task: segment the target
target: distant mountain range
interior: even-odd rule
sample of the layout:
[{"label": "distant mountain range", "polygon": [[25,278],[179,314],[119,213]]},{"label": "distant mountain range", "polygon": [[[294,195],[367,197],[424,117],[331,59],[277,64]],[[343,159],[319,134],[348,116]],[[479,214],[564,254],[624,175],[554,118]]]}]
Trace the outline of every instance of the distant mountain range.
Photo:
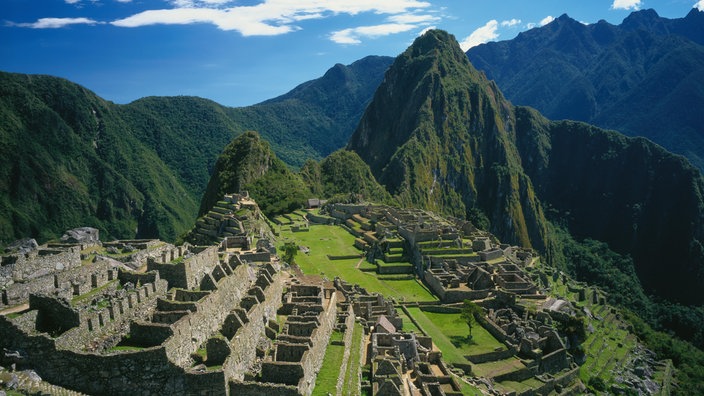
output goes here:
[{"label": "distant mountain range", "polygon": [[157,237],[171,241],[191,227],[217,157],[232,139],[248,130],[257,130],[268,140],[276,153],[289,165],[300,166],[308,159],[321,159],[344,145],[393,58],[367,57],[348,66],[336,65],[320,78],[300,85],[286,95],[250,107],[228,108],[206,99],[191,97],[147,97],[125,105],[117,105],[100,98],[86,88],[60,78],[0,72],[0,217],[0,246],[27,235],[43,240],[59,237],[66,229],[82,225],[90,225],[100,228],[108,238]]},{"label": "distant mountain range", "polygon": [[550,119],[569,119],[583,121],[630,135],[647,137],[671,151],[684,155],[699,169],[704,169],[704,112],[696,110],[704,107],[704,12],[693,9],[686,17],[678,19],[660,18],[654,10],[635,11],[619,25],[612,25],[602,20],[595,24],[585,25],[564,15],[545,26],[524,32],[511,40],[487,43],[470,49],[467,54],[473,65],[497,83],[509,100],[516,104],[534,107]]}]

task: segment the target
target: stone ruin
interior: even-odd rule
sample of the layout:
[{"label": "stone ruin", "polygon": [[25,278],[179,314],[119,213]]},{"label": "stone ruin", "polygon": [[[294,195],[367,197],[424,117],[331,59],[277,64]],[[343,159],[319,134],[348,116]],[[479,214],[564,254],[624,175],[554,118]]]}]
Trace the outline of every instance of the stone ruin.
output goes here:
[{"label": "stone ruin", "polygon": [[194,230],[189,233],[186,239],[193,243],[200,245],[208,245],[221,242],[224,238],[233,237],[246,237],[253,234],[264,239],[266,233],[271,235],[271,231],[267,225],[267,221],[259,209],[255,201],[250,198],[246,191],[239,194],[227,194],[219,201],[203,216],[197,219]]},{"label": "stone ruin", "polygon": [[403,326],[402,318],[399,317],[393,302],[376,293],[371,295],[363,288],[356,285],[352,285],[339,278],[335,278],[334,284],[337,289],[342,292],[345,297],[345,302],[341,304],[345,310],[348,305],[357,319],[369,333],[381,317],[392,325],[398,330],[402,330]]},{"label": "stone ruin", "polygon": [[83,294],[89,289],[98,287],[105,283],[105,279],[114,280],[117,275],[108,275],[111,271],[115,271],[119,268],[134,269],[142,267],[149,257],[159,255],[163,249],[167,249],[171,245],[155,240],[128,240],[102,243],[96,240],[97,230],[87,227],[67,231],[61,243],[51,243],[31,249],[15,249],[0,257],[0,286],[1,290],[0,308],[14,306],[28,303],[30,294],[48,292],[67,297]]},{"label": "stone ruin", "polygon": [[[271,251],[271,243],[259,238],[256,245],[250,236],[231,236],[216,246],[175,246],[155,241],[118,241],[103,244],[102,248],[118,252],[112,256],[129,257],[138,261],[118,264],[113,260],[87,260],[89,246],[42,247],[27,253],[3,256],[3,262],[23,275],[5,289],[4,305],[29,304],[17,313],[0,316],[0,347],[6,351],[0,362],[20,369],[31,368],[47,382],[86,394],[204,394],[215,395],[242,394],[307,395],[311,393],[332,331],[338,324],[337,294],[333,288],[300,284],[281,271],[277,258]],[[13,284],[22,284],[26,293],[9,293]],[[277,322],[277,316],[287,318],[282,324]],[[344,323],[351,326],[353,314]],[[47,269],[41,273],[34,268]]]},{"label": "stone ruin", "polygon": [[[512,373],[510,378],[495,378],[496,381],[503,380],[519,381],[534,376],[547,375],[542,381],[549,382],[554,379],[560,382],[571,382],[579,369],[568,352],[565,343],[553,326],[553,318],[547,313],[542,311],[532,314],[525,310],[522,317],[512,308],[489,309],[488,314],[481,318],[482,326],[498,340],[506,345],[509,353],[516,354],[529,362],[525,370]],[[492,359],[489,355],[467,356],[474,363],[481,363],[486,359]]]}]

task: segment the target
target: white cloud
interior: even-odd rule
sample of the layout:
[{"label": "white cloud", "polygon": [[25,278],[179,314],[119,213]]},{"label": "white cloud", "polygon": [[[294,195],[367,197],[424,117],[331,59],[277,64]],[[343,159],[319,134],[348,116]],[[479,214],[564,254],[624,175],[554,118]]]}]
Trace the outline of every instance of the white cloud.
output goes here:
[{"label": "white cloud", "polygon": [[85,24],[92,25],[102,23],[91,19],[85,18],[42,18],[36,21],[38,22],[30,23],[18,23],[13,25],[17,26],[26,27],[38,29],[53,28],[60,28],[71,25],[80,24]]},{"label": "white cloud", "polygon": [[435,26],[429,26],[425,28],[420,32],[419,32],[418,36],[422,36],[423,35],[430,30],[437,29],[437,27]]},{"label": "white cloud", "polygon": [[490,20],[483,26],[473,31],[470,35],[460,42],[460,46],[464,52],[475,46],[494,40],[498,37],[497,31],[498,27],[498,20]]},{"label": "white cloud", "polygon": [[417,27],[416,25],[410,24],[391,24],[385,24],[369,26],[364,26],[345,29],[334,32],[330,35],[330,39],[334,42],[340,44],[361,44],[361,38],[374,38],[387,35],[409,31]]},{"label": "white cloud", "polygon": [[519,25],[521,22],[521,20],[517,19],[514,18],[514,19],[503,21],[501,22],[501,26],[504,27],[513,27]]},{"label": "white cloud", "polygon": [[80,2],[82,0],[65,0],[65,3],[70,4],[75,4]]},{"label": "white cloud", "polygon": [[[338,14],[354,15],[366,12],[389,15],[388,24],[378,25],[381,31],[400,29],[411,30],[407,26],[416,27],[438,19],[430,15],[420,15],[415,12],[431,6],[429,2],[414,0],[300,0],[296,1],[286,0],[266,0],[255,5],[248,6],[220,7],[231,1],[223,0],[172,0],[178,8],[145,11],[110,23],[116,26],[125,27],[135,27],[159,24],[179,24],[210,23],[223,30],[235,30],[245,36],[262,35],[277,35],[300,29],[293,23],[310,19],[319,19]],[[365,33],[374,26],[363,26],[333,33],[333,37],[348,43],[357,40],[362,36],[373,37],[371,33]]]},{"label": "white cloud", "polygon": [[539,22],[539,26],[544,26],[548,24],[554,20],[555,18],[552,16],[548,15]]},{"label": "white cloud", "polygon": [[611,9],[636,10],[640,9],[641,4],[641,0],[614,0]]},{"label": "white cloud", "polygon": [[406,13],[402,14],[393,15],[388,18],[389,22],[395,23],[406,24],[425,24],[434,22],[440,19],[436,16],[424,14],[413,14]]},{"label": "white cloud", "polygon": [[259,19],[225,10],[202,8],[178,8],[165,10],[150,10],[119,20],[111,22],[114,26],[125,27],[136,27],[159,24],[178,25],[184,25],[198,23],[210,23],[223,30],[235,30],[246,36],[258,35],[265,36],[285,34],[297,29],[297,27],[287,24],[269,24]]},{"label": "white cloud", "polygon": [[693,8],[697,8],[700,11],[704,12],[704,0],[699,0],[693,7]]}]

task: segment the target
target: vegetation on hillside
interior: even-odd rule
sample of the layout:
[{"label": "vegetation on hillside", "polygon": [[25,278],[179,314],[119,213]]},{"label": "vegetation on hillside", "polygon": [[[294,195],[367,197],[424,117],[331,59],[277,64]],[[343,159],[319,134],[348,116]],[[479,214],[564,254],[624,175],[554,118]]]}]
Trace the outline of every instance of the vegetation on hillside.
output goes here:
[{"label": "vegetation on hillside", "polygon": [[255,130],[260,132],[265,139],[269,141],[273,149],[284,162],[297,168],[302,166],[307,159],[319,160],[345,145],[357,124],[366,106],[383,77],[384,72],[392,62],[392,57],[368,56],[347,66],[336,64],[320,78],[301,84],[285,95],[249,107],[228,109],[228,115],[240,126],[241,130]]},{"label": "vegetation on hillside", "polygon": [[392,65],[364,115],[348,146],[367,162],[378,181],[386,187],[400,205],[420,207],[453,216],[483,218],[479,211],[490,220],[490,230],[502,239],[543,250],[546,230],[544,216],[530,181],[522,171],[518,153],[512,143],[512,110],[496,86],[473,68],[453,37],[445,32],[432,30],[419,37]]},{"label": "vegetation on hillside", "polygon": [[270,216],[294,210],[303,206],[305,201],[311,194],[298,175],[291,171],[271,150],[269,144],[253,131],[249,131],[234,139],[223,151],[216,162],[214,171],[201,201],[200,214],[205,214],[226,194],[248,192],[257,202],[264,215]]},{"label": "vegetation on hillside", "polygon": [[171,241],[194,221],[196,202],[166,165],[151,151],[145,148],[135,136],[129,125],[121,118],[116,106],[99,98],[80,86],[59,78],[0,73],[0,153],[3,159],[0,166],[0,246],[16,239],[30,236],[42,241],[58,237],[67,229],[82,226],[92,226],[100,229],[104,238],[158,237]]},{"label": "vegetation on hillside", "polygon": [[653,9],[634,12],[619,25],[612,25],[604,20],[587,25],[563,15],[545,26],[522,33],[512,40],[493,42],[474,47],[466,52],[472,63],[500,86],[505,95],[514,103],[534,107],[551,119],[570,119],[583,121],[634,136],[644,136],[674,152],[684,155],[699,169],[704,169],[704,137],[700,126],[704,123],[703,114],[689,110],[704,106],[704,35],[701,28],[704,24],[704,13],[695,8],[684,18],[674,19],[660,18]]},{"label": "vegetation on hillside", "polygon": [[354,152],[346,150],[338,150],[325,158],[320,163],[320,183],[324,197],[328,197],[343,196],[351,194],[359,195],[365,200],[382,203],[391,203],[391,198],[388,192],[380,185],[376,181],[370,170],[368,165]]}]

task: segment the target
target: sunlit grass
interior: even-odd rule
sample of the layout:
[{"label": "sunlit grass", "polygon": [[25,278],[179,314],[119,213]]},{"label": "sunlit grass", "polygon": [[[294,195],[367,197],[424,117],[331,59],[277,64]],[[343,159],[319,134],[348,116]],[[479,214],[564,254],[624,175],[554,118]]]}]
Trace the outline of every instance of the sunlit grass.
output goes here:
[{"label": "sunlit grass", "polygon": [[416,279],[404,279],[400,280],[384,279],[379,279],[375,272],[364,272],[360,269],[365,262],[362,257],[353,259],[335,260],[330,260],[328,256],[335,256],[360,255],[362,252],[353,246],[355,238],[341,227],[325,225],[311,225],[309,232],[292,232],[288,227],[282,227],[280,245],[287,241],[292,241],[309,249],[308,253],[299,252],[295,258],[295,262],[305,274],[319,275],[332,279],[339,277],[352,284],[358,284],[366,289],[369,293],[377,292],[388,297],[409,301],[437,301],[436,297]]}]

